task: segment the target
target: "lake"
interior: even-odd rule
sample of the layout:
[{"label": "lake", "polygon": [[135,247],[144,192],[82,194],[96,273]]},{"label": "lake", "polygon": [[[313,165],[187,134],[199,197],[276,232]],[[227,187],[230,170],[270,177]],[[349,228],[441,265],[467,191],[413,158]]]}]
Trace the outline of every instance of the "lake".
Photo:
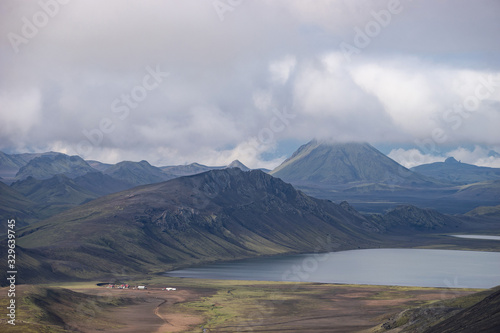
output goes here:
[{"label": "lake", "polygon": [[166,276],[213,279],[279,281],[387,285],[433,287],[478,288],[490,288],[500,284],[500,252],[416,249],[364,249],[346,251],[257,258],[199,266],[167,272]]},{"label": "lake", "polygon": [[469,239],[473,239],[490,240],[500,240],[500,236],[481,235],[452,235],[450,236],[455,237]]}]

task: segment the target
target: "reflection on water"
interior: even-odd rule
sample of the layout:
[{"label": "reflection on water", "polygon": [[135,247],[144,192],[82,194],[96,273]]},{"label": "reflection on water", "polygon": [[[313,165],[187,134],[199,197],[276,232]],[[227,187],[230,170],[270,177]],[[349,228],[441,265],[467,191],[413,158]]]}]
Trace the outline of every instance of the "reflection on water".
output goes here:
[{"label": "reflection on water", "polygon": [[219,263],[167,272],[167,276],[213,279],[281,281],[388,285],[435,287],[482,288],[489,288],[500,284],[500,252],[492,252],[443,250],[412,249],[368,249],[323,253],[307,254],[248,259],[232,262]]},{"label": "reflection on water", "polygon": [[479,235],[451,235],[451,236],[460,238],[473,239],[492,240],[500,240],[500,236]]}]

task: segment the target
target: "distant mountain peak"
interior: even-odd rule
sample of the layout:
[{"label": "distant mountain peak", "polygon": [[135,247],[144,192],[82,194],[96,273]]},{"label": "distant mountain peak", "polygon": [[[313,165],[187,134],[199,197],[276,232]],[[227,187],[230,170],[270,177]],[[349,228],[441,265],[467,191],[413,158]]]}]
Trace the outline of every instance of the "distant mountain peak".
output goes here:
[{"label": "distant mountain peak", "polygon": [[500,157],[500,154],[493,150],[490,150],[488,153],[488,157],[493,157],[497,158]]},{"label": "distant mountain peak", "polygon": [[48,154],[33,158],[27,164],[20,168],[15,178],[18,180],[26,179],[28,176],[32,176],[36,179],[42,180],[43,179],[48,179],[58,174],[63,174],[70,178],[75,178],[83,175],[87,173],[96,171],[85,161],[80,157],[75,155],[71,156],[60,153]]},{"label": "distant mountain peak", "polygon": [[446,159],[445,162],[446,163],[461,163],[458,161],[453,157],[450,157]]},{"label": "distant mountain peak", "polygon": [[238,160],[233,160],[228,166],[227,164],[227,168],[238,168],[242,170],[243,171],[249,171],[250,169]]},{"label": "distant mountain peak", "polygon": [[140,162],[124,161],[118,163],[106,169],[104,173],[114,178],[127,183],[133,186],[162,182],[172,178],[170,175],[164,173],[161,169],[151,165],[150,163],[145,160],[140,161]]},{"label": "distant mountain peak", "polygon": [[419,165],[410,169],[425,176],[440,180],[457,184],[468,184],[486,181],[496,180],[500,179],[500,168],[493,168],[464,163],[458,161],[453,157],[449,157],[443,162],[434,162],[434,163]]},{"label": "distant mountain peak", "polygon": [[420,176],[415,174],[388,157],[366,142],[350,142],[342,143],[325,140],[320,141],[315,139],[297,149],[292,156],[271,172],[272,175],[293,183],[308,183],[337,185],[351,183],[361,183],[366,182],[370,183],[393,182],[401,183],[417,182],[422,183],[426,181]]}]

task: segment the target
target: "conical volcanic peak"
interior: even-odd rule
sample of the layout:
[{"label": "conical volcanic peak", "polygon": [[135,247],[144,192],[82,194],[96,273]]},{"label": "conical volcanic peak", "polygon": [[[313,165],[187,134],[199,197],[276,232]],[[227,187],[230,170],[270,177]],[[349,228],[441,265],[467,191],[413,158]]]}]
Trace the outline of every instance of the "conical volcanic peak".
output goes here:
[{"label": "conical volcanic peak", "polygon": [[368,143],[334,143],[314,140],[300,147],[292,156],[271,172],[272,175],[293,183],[304,182],[331,184],[343,184],[357,182],[367,182],[374,183],[394,181],[400,182],[415,181],[424,181],[420,177],[386,156]]}]

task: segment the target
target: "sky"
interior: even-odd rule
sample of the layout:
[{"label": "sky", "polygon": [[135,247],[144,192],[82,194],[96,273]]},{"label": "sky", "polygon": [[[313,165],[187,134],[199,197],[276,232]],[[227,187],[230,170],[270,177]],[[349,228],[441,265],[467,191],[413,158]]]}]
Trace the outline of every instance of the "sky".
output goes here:
[{"label": "sky", "polygon": [[315,138],[338,142],[367,141],[407,167],[444,160],[449,155],[468,163],[500,168],[500,0],[438,0],[308,0],[199,0],[195,1],[123,0],[1,0],[0,8],[0,150],[9,153],[57,151],[110,163],[145,160],[159,166],[197,162],[208,165],[225,165],[236,159],[251,167],[274,168],[301,145]]}]

